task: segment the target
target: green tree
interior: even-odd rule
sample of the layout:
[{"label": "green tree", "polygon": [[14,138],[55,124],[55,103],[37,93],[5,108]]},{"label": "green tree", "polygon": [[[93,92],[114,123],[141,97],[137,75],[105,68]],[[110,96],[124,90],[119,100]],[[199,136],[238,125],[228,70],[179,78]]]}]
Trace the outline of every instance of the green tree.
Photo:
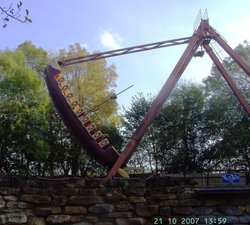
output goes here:
[{"label": "green tree", "polygon": [[29,168],[31,161],[37,161],[41,155],[39,143],[42,138],[42,134],[40,132],[40,128],[43,124],[45,107],[44,100],[46,97],[44,94],[42,81],[35,72],[28,69],[24,66],[25,56],[21,51],[9,52],[11,51],[5,51],[0,54],[0,72],[1,76],[0,81],[1,128],[0,127],[1,136],[0,134],[1,142],[0,140],[1,158],[0,169],[7,172],[14,171],[18,174],[23,175],[27,175],[29,172]]},{"label": "green tree", "polygon": [[28,69],[35,71],[42,77],[44,70],[48,60],[48,56],[47,52],[43,49],[42,48],[38,48],[30,41],[25,41],[25,42],[19,45],[17,49],[17,51],[21,51],[24,55],[25,59],[25,67]]},{"label": "green tree", "polygon": [[[151,170],[174,172],[185,172],[200,171],[202,167],[202,162],[200,161],[204,144],[202,131],[203,125],[202,111],[204,104],[204,96],[198,85],[185,83],[177,87],[163,107],[145,134],[136,152],[130,161],[136,165],[147,167]],[[152,96],[148,101],[144,96],[140,95],[134,98],[131,108],[125,112],[125,127],[126,132],[131,133],[139,124],[142,120],[152,101]]]},{"label": "green tree", "polygon": [[[250,121],[249,116],[245,111],[234,95],[232,91],[214,65],[211,70],[211,75],[204,80],[204,89],[206,97],[206,110],[205,114],[206,122],[206,131],[210,144],[207,150],[210,157],[210,163],[214,168],[221,169],[240,169],[249,170],[250,160],[249,156],[250,154],[250,141],[249,134]],[[226,58],[223,62],[224,67],[228,70],[232,78],[248,101],[250,101],[249,79],[234,61],[230,58]],[[243,57],[248,64],[250,64],[250,49],[249,45],[246,41],[244,45],[240,44],[235,49],[236,52]]]},{"label": "green tree", "polygon": [[204,101],[204,96],[199,85],[188,83],[182,83],[176,87],[169,100],[167,101],[160,114],[160,118],[158,121],[158,126],[162,129],[160,138],[160,146],[163,159],[166,159],[163,165],[166,171],[173,172],[198,172],[202,171],[203,165],[202,157],[205,144],[203,129],[204,123],[203,117]]},{"label": "green tree", "polygon": [[[129,141],[129,140],[132,136],[135,130],[139,125],[143,119],[146,113],[150,107],[152,99],[152,96],[148,95],[147,98],[141,93],[138,93],[137,95],[132,98],[132,102],[130,108],[124,111],[123,124],[124,127],[123,132],[124,140],[124,144]],[[129,162],[128,166],[135,167],[139,167],[144,168],[148,171],[153,171],[153,167],[154,167],[152,160],[151,148],[145,148],[147,145],[151,146],[151,142],[148,133],[148,131],[143,137],[139,145],[129,161]],[[154,125],[151,125],[150,129]],[[147,151],[150,150],[150,152]]]}]

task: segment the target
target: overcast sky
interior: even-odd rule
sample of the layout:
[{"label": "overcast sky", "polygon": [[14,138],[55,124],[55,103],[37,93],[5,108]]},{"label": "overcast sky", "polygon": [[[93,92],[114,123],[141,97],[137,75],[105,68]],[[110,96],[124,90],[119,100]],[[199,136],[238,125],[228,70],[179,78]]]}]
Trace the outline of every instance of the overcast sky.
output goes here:
[{"label": "overcast sky", "polygon": [[[8,48],[13,49],[26,40],[30,40],[37,46],[49,51],[54,52],[61,48],[66,48],[71,44],[78,42],[90,52],[97,51],[105,51],[142,44],[190,36],[193,34],[193,27],[198,11],[207,9],[210,23],[228,42],[230,46],[234,47],[245,40],[250,40],[250,0],[211,0],[207,1],[193,0],[98,0],[23,0],[23,8],[28,8],[33,22],[32,24],[23,24],[11,21],[5,29],[0,29],[0,50]],[[116,57],[107,59],[108,63],[116,65],[118,76],[116,93],[133,84],[134,87],[118,97],[118,103],[122,106],[129,107],[132,97],[138,92],[157,94],[179,59],[186,46],[185,45]],[[183,79],[200,82],[204,77],[208,75],[211,67],[211,62],[207,55],[202,58],[193,58],[183,75]],[[18,1],[7,1],[0,4],[7,7],[12,2],[14,6]]]}]

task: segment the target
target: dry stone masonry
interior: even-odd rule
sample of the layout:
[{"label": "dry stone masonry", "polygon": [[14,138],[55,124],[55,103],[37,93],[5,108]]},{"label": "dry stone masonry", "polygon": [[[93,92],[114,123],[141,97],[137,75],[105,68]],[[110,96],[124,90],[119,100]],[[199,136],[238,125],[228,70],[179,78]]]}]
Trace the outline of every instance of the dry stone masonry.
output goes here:
[{"label": "dry stone masonry", "polygon": [[56,225],[60,224],[67,225],[128,225],[195,224],[237,224],[245,225],[250,224],[250,197],[248,194],[236,195],[224,195],[210,196],[197,194],[195,187],[187,184],[181,184],[173,186],[169,185],[163,185],[154,180],[150,180],[146,182],[134,179],[127,180],[119,179],[111,181],[105,180],[95,180],[73,179],[66,180],[49,181],[45,180],[35,180],[27,182],[18,188],[0,188],[0,224],[33,225]]}]

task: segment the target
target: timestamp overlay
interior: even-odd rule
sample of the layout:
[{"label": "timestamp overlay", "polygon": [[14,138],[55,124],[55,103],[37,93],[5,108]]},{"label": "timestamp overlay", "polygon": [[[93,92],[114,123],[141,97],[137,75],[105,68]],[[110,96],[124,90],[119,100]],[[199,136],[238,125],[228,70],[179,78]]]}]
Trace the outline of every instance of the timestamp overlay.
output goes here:
[{"label": "timestamp overlay", "polygon": [[209,225],[222,225],[227,223],[227,218],[225,217],[220,217],[208,216],[206,217],[170,217],[166,218],[160,217],[154,217],[153,220],[153,224],[156,225],[180,225],[178,224],[185,225],[198,225],[202,224]]}]

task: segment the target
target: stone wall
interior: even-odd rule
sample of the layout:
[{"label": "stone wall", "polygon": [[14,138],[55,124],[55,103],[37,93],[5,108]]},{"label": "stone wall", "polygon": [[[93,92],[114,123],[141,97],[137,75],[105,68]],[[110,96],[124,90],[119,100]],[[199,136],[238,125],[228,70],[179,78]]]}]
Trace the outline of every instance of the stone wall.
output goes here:
[{"label": "stone wall", "polygon": [[49,224],[82,225],[126,225],[177,224],[250,224],[250,197],[248,194],[238,195],[233,195],[205,196],[197,194],[195,187],[188,185],[163,185],[153,180],[146,183],[142,181],[133,179],[129,180],[114,180],[110,182],[106,180],[90,180],[73,179],[65,181],[48,181],[36,180],[30,181],[17,188],[0,188],[0,224],[42,225]]}]

